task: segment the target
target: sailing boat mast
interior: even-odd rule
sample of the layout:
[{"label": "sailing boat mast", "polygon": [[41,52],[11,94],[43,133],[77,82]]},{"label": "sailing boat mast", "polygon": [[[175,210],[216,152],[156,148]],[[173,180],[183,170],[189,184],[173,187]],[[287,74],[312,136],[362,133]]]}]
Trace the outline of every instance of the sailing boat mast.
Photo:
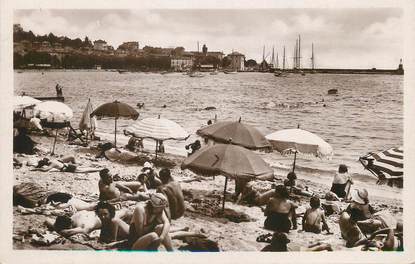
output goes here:
[{"label": "sailing boat mast", "polygon": [[314,70],[315,66],[314,57],[314,53],[313,42],[312,45],[312,49],[311,64],[312,70]]},{"label": "sailing boat mast", "polygon": [[271,59],[270,63],[273,68],[274,68],[275,64],[274,51],[274,46],[273,46]]},{"label": "sailing boat mast", "polygon": [[285,46],[283,46],[283,70],[285,70],[285,59],[286,61],[285,56]]},{"label": "sailing boat mast", "polygon": [[276,60],[276,67],[275,68],[279,69],[279,60],[278,53],[277,51]]},{"label": "sailing boat mast", "polygon": [[301,67],[301,37],[299,34],[298,43],[298,61],[297,61],[298,63],[297,68],[300,69]]}]

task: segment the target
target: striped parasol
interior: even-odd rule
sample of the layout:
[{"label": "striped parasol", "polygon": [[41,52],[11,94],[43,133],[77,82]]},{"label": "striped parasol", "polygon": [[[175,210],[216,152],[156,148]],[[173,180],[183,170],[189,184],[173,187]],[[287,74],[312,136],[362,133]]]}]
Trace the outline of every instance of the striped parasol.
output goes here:
[{"label": "striped parasol", "polygon": [[155,154],[157,159],[157,154],[158,144],[165,140],[184,140],[188,138],[189,134],[178,124],[168,119],[162,118],[161,119],[159,114],[158,118],[146,118],[135,122],[124,130],[124,135],[131,135],[135,137],[142,138],[150,138],[156,140],[156,150]]},{"label": "striped parasol", "polygon": [[186,139],[189,135],[180,125],[168,119],[162,118],[144,118],[146,119],[139,120],[135,122],[130,126],[125,129],[125,132],[139,138],[150,138],[156,140],[171,140],[169,139],[178,140],[182,140]]},{"label": "striped parasol", "polygon": [[387,182],[389,185],[393,185],[393,183],[397,183],[398,187],[400,185],[399,183],[403,182],[403,146],[396,148],[392,148],[381,152],[373,153],[369,153],[364,156],[359,158],[359,160],[365,168],[375,175],[378,179],[380,184]]}]

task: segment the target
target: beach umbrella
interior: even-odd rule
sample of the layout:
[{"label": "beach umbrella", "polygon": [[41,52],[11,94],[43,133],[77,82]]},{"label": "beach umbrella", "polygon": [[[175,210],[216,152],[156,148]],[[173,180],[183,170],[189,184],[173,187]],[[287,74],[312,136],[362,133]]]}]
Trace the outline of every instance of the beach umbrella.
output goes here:
[{"label": "beach umbrella", "polygon": [[41,102],[41,101],[29,96],[14,96],[13,101],[13,109],[16,110],[22,110],[27,107],[33,106]]},{"label": "beach umbrella", "polygon": [[379,152],[371,152],[364,156],[359,158],[359,160],[365,168],[375,175],[378,179],[378,183],[381,184],[386,182],[390,185],[393,185],[394,182],[396,182],[398,186],[402,188],[403,178],[403,146],[396,148],[392,148]]},{"label": "beach umbrella", "polygon": [[220,121],[208,126],[202,128],[196,131],[197,134],[203,137],[212,139],[217,142],[224,143],[229,143],[229,140],[231,140],[231,144],[238,145],[242,146],[246,148],[255,150],[260,149],[271,149],[272,146],[262,133],[252,126],[241,122],[241,118],[240,120],[235,122],[229,121]]},{"label": "beach umbrella", "polygon": [[117,124],[117,119],[122,118],[132,119],[135,120],[138,118],[139,114],[135,109],[127,104],[120,102],[116,100],[116,101],[110,103],[106,103],[100,106],[96,109],[90,114],[90,117],[96,116],[101,117],[110,117],[115,119],[115,137],[114,141],[116,146]]},{"label": "beach umbrella", "polygon": [[333,153],[333,149],[330,144],[329,144],[317,135],[308,131],[297,128],[298,129],[287,129],[281,130],[265,136],[270,142],[275,150],[279,152],[284,155],[290,154],[294,154],[293,171],[295,170],[295,165],[297,154],[307,157],[314,157],[331,159]]},{"label": "beach umbrella", "polygon": [[156,159],[157,157],[157,149],[159,141],[170,140],[183,140],[188,139],[189,135],[180,125],[175,122],[168,119],[162,118],[161,119],[159,114],[158,118],[147,118],[140,120],[138,120],[124,130],[125,134],[140,138],[150,138],[156,140]]},{"label": "beach umbrella", "polygon": [[91,117],[91,112],[92,114],[93,110],[92,104],[90,99],[88,99],[88,102],[85,108],[80,121],[79,125],[79,129],[82,131],[86,130],[89,131],[93,131],[96,129],[97,125],[96,119],[95,117]]},{"label": "beach umbrella", "polygon": [[[273,171],[270,167],[261,157],[247,149],[240,146],[229,144],[216,144],[200,150],[191,155],[184,160],[181,166],[181,170],[188,169],[198,174],[205,176],[224,175],[225,177],[224,196],[226,191],[228,178],[255,179],[265,179],[273,177]],[[224,209],[225,197],[224,197],[222,209]]]},{"label": "beach umbrella", "polygon": [[58,130],[59,128],[68,127],[69,121],[73,116],[73,112],[71,108],[65,104],[60,102],[52,101],[46,101],[36,104],[34,108],[34,115],[39,118],[42,122],[42,126],[45,127],[53,128],[56,130],[53,148],[51,153],[53,156],[54,152],[57,138]]}]

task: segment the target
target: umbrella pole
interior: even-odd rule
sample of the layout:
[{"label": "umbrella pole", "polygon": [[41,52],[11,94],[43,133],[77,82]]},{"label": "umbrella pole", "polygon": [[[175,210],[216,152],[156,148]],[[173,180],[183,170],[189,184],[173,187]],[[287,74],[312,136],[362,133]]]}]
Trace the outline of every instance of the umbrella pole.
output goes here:
[{"label": "umbrella pole", "polygon": [[295,151],[294,159],[292,172],[296,171],[295,170],[296,161],[297,151]]},{"label": "umbrella pole", "polygon": [[222,213],[224,212],[225,204],[225,198],[227,186],[228,181],[228,177],[225,176],[225,183],[223,197],[222,212]]},{"label": "umbrella pole", "polygon": [[55,137],[53,147],[51,154],[52,155],[54,155],[54,152],[57,139],[58,131],[58,129],[56,129]]},{"label": "umbrella pole", "polygon": [[157,159],[157,155],[158,145],[158,140],[156,140],[156,146],[155,155],[155,159]]},{"label": "umbrella pole", "polygon": [[116,148],[117,142],[117,137],[116,139],[117,131],[117,118],[115,118],[115,141],[114,139],[115,144],[115,148]]}]

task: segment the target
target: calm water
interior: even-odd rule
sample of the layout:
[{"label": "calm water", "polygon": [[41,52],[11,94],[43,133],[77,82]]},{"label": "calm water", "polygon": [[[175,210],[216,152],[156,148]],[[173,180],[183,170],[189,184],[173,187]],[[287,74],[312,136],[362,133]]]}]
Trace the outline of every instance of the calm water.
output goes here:
[{"label": "calm water", "polygon": [[[403,144],[403,77],[386,75],[336,75],[310,74],[305,76],[291,75],[286,78],[279,78],[267,73],[248,73],[207,75],[203,78],[191,78],[180,73],[162,75],[155,73],[134,73],[120,74],[116,72],[57,71],[55,72],[24,72],[15,74],[15,93],[19,94],[23,91],[32,96],[54,96],[56,83],[62,85],[66,102],[74,111],[73,127],[77,127],[82,111],[90,97],[95,108],[103,103],[118,100],[134,106],[139,102],[145,102],[145,109],[139,110],[140,118],[161,116],[175,121],[183,126],[188,132],[193,133],[216,114],[219,120],[237,120],[240,116],[243,122],[253,125],[266,134],[282,129],[296,128],[299,123],[301,128],[319,135],[333,146],[335,154],[331,161],[310,160],[301,160],[297,163],[300,170],[315,170],[328,174],[337,169],[339,163],[346,163],[355,175],[367,174],[358,161],[358,157],[370,151],[377,151]],[[266,159],[272,163],[280,162],[289,165],[293,158],[283,158],[277,153],[266,154]],[[110,120],[99,121],[99,131],[113,133],[114,122]],[[326,91],[333,88],[339,89],[339,96],[328,96]],[[182,150],[186,142],[166,142]],[[120,121],[120,132],[130,121]],[[212,111],[200,110],[211,105],[218,109]],[[187,142],[194,140],[196,136],[192,135]],[[161,108],[165,103],[168,108]]]}]

